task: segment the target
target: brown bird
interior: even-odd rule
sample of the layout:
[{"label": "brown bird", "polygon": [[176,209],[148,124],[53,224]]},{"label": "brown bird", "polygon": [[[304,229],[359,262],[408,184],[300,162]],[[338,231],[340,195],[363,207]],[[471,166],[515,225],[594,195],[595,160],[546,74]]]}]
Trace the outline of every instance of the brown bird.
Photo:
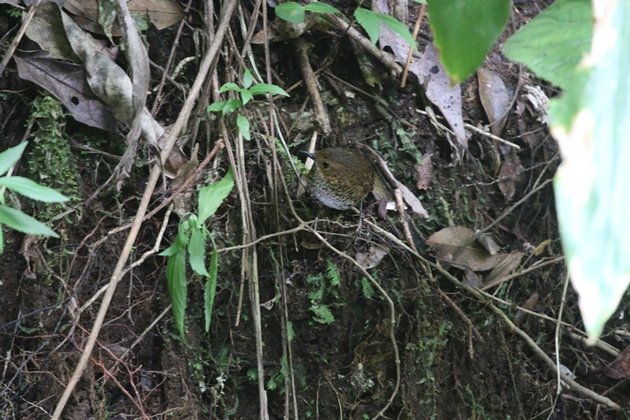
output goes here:
[{"label": "brown bird", "polygon": [[314,161],[314,165],[308,176],[308,183],[311,194],[326,206],[340,210],[348,209],[362,200],[373,190],[375,178],[375,172],[369,160],[364,156],[360,150],[352,148],[328,148],[318,151],[314,155],[308,154]]}]

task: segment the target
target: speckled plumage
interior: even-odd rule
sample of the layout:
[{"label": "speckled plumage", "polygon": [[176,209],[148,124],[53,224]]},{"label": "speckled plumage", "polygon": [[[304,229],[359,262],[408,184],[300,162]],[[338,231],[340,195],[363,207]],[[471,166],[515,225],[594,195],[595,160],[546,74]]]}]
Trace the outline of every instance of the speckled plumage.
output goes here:
[{"label": "speckled plumage", "polygon": [[326,148],[316,153],[314,159],[315,163],[308,177],[308,183],[311,194],[323,204],[329,207],[340,210],[348,209],[366,197],[373,190],[375,174],[370,163],[359,150],[348,148]]}]

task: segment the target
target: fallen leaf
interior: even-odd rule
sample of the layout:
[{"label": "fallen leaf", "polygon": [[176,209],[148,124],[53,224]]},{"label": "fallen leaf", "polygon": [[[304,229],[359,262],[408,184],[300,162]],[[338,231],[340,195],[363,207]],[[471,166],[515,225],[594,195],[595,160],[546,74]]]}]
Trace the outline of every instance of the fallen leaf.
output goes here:
[{"label": "fallen leaf", "polygon": [[415,194],[407,187],[403,184],[397,181],[397,187],[402,194],[403,199],[407,205],[409,205],[412,211],[417,214],[421,217],[427,219],[429,216],[428,212],[424,208],[422,204]]},{"label": "fallen leaf", "polygon": [[499,180],[498,187],[507,200],[511,200],[515,193],[517,184],[520,180],[520,176],[524,169],[517,154],[513,152],[507,155],[501,166],[498,176]]},{"label": "fallen leaf", "polygon": [[414,167],[416,175],[416,187],[420,190],[428,190],[430,184],[433,176],[432,154],[425,154],[422,158],[421,162],[415,165]]},{"label": "fallen leaf", "polygon": [[626,379],[630,377],[630,346],[626,346],[609,365],[604,367],[603,370],[604,374],[609,377],[615,379]]},{"label": "fallen leaf", "polygon": [[[439,61],[438,52],[433,43],[428,43],[421,57],[415,57],[409,67],[409,72],[415,75],[424,87],[427,99],[437,107],[445,118],[455,134],[458,142],[463,148],[467,149],[468,136],[464,128],[462,105],[461,90],[460,85],[451,85],[450,79]],[[382,24],[379,39],[379,44],[382,49],[387,47],[392,50],[395,61],[401,64],[406,64],[409,50],[409,45],[397,34]],[[373,4],[377,12],[389,14],[389,6],[387,0],[375,0]]]},{"label": "fallen leaf", "polygon": [[[175,24],[182,20],[185,16],[181,7],[175,2],[171,0],[132,0],[128,2],[128,8],[131,13],[142,14],[148,15],[151,22],[159,31]],[[87,19],[92,22],[96,23],[98,15],[98,5],[97,0],[66,0],[64,6],[69,12]],[[112,34],[116,36],[120,36],[120,30],[117,28],[112,28]]]},{"label": "fallen leaf", "polygon": [[476,239],[482,247],[487,250],[490,255],[494,255],[498,253],[501,248],[497,242],[493,234],[487,233],[476,233],[475,235]]},{"label": "fallen leaf", "polygon": [[499,284],[494,284],[512,273],[515,269],[519,267],[524,256],[524,253],[519,251],[514,251],[509,254],[493,268],[489,275],[486,277],[484,282],[485,284],[484,288],[491,287]]},{"label": "fallen leaf", "polygon": [[363,268],[367,270],[376,267],[385,256],[389,253],[389,249],[376,246],[371,246],[367,253],[357,253],[356,258],[357,263]]},{"label": "fallen leaf", "polygon": [[498,73],[487,69],[479,68],[477,72],[479,94],[482,105],[485,111],[491,126],[491,132],[499,137],[505,125],[511,101],[511,97],[503,81]]},{"label": "fallen leaf", "polygon": [[[103,102],[107,105],[117,119],[131,126],[135,115],[133,99],[133,85],[128,75],[95,44],[91,37],[75,24],[71,18],[62,11],[61,16],[68,39],[76,55],[83,61],[87,74],[87,81],[93,93]],[[141,132],[143,137],[149,144],[157,145],[157,139],[164,133],[164,129],[154,120],[145,107],[142,112]]]},{"label": "fallen leaf", "polygon": [[25,35],[30,39],[35,42],[45,51],[49,54],[49,58],[68,59],[72,60],[76,58],[68,41],[62,25],[59,7],[53,1],[40,4],[32,20],[26,29]]},{"label": "fallen leaf", "polygon": [[459,226],[445,228],[439,231],[430,236],[426,241],[427,245],[431,247],[440,258],[458,268],[468,268],[474,271],[486,271],[496,267],[508,254],[502,253],[491,255],[477,243],[474,231],[466,227]]},{"label": "fallen leaf", "polygon": [[108,107],[93,95],[86,81],[86,73],[82,66],[58,61],[47,58],[38,58],[25,55],[15,55],[14,59],[17,66],[18,74],[21,78],[32,81],[46,90],[60,101],[75,120],[90,126],[110,131],[114,129],[116,121]]}]

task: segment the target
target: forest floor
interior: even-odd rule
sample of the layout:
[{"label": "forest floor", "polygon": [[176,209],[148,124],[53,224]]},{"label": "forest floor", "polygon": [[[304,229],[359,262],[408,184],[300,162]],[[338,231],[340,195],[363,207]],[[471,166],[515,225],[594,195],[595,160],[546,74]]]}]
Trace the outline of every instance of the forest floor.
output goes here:
[{"label": "forest floor", "polygon": [[[403,89],[398,75],[371,54],[346,31],[317,25],[293,40],[268,37],[268,52],[262,43],[243,49],[244,28],[249,28],[254,5],[242,3],[237,8],[215,61],[177,143],[177,157],[194,165],[166,168],[177,176],[152,192],[149,211],[169,202],[144,220],[83,374],[61,418],[76,419],[175,418],[179,419],[258,418],[262,408],[273,418],[340,418],[452,419],[605,419],[628,418],[630,384],[615,369],[628,342],[628,303],[625,299],[595,347],[587,347],[575,292],[568,286],[551,181],[561,158],[533,94],[553,97],[559,92],[501,54],[501,43],[547,6],[547,1],[515,2],[508,27],[482,66],[485,73],[472,75],[459,90],[467,143],[466,148],[425,93],[425,85],[412,74]],[[0,419],[49,418],[74,371],[94,325],[104,291],[114,271],[150,177],[155,152],[141,142],[128,178],[106,184],[127,147],[122,123],[110,132],[86,126],[23,74],[12,60],[0,78],[0,151],[27,139],[30,145],[15,172],[62,191],[72,199],[66,206],[46,206],[21,199],[22,208],[60,233],[60,239],[35,238],[4,229],[5,249],[0,261]],[[384,211],[371,195],[362,205],[361,213],[328,209],[300,190],[304,159],[315,132],[317,148],[366,144],[383,156],[393,175],[420,200],[429,217],[407,210]],[[219,22],[220,10],[209,13],[202,1],[180,1],[184,20],[159,31],[152,24],[143,32],[152,66],[147,106],[161,126],[171,126],[180,116]],[[231,166],[237,185],[206,224],[213,241],[207,243],[218,255],[217,285],[209,332],[204,331],[204,279],[187,268],[185,336],[180,336],[172,315],[166,277],[167,257],[157,255],[175,241],[181,216],[190,211],[197,189],[224,177]],[[291,97],[275,97],[272,104],[260,96],[239,111],[250,120],[251,141],[238,135],[234,113],[222,118],[206,111],[224,82],[242,83],[246,67],[284,89]],[[1,56],[22,23],[13,5],[0,4]],[[318,113],[307,90],[300,51],[305,51],[316,78],[324,113]],[[491,126],[486,108],[507,96],[504,128]],[[419,52],[426,51],[432,36],[424,20],[417,39]],[[480,78],[489,76],[505,85],[498,93],[484,91]],[[39,48],[27,37],[19,45],[17,55]],[[174,185],[192,174],[192,184],[182,192]],[[333,3],[348,17],[356,4]],[[252,35],[256,43],[261,40],[262,13]],[[420,6],[412,3],[409,22],[415,22]],[[270,8],[269,28],[281,29]],[[121,52],[114,60],[124,69],[128,61]],[[559,383],[558,368],[573,381]],[[321,122],[322,114],[330,120],[330,133]],[[201,171],[189,170],[204,161]]]}]

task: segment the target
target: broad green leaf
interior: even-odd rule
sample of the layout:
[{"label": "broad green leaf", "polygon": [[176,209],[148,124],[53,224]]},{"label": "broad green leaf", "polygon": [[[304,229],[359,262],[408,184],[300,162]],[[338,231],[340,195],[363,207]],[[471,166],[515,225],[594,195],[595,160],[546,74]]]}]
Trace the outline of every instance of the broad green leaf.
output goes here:
[{"label": "broad green leaf", "polygon": [[68,200],[64,195],[51,188],[39,184],[27,178],[16,176],[11,176],[9,177],[0,177],[0,186],[4,186],[19,194],[38,201],[50,203],[59,202],[64,202]]},{"label": "broad green leaf", "polygon": [[186,254],[184,249],[178,252],[168,258],[166,269],[167,282],[174,320],[181,337],[185,339],[185,333],[184,324],[187,301],[187,285],[185,271]]},{"label": "broad green leaf", "polygon": [[253,83],[254,79],[252,74],[250,70],[246,68],[244,71],[243,76],[243,88],[248,89]]},{"label": "broad green leaf", "polygon": [[390,29],[397,34],[410,46],[415,50],[417,50],[416,44],[408,28],[405,24],[393,17],[385,14],[376,13],[379,17],[382,23]]},{"label": "broad green leaf", "polygon": [[29,142],[23,142],[18,145],[10,148],[0,153],[0,175],[4,175],[9,169],[17,163],[28,143]]},{"label": "broad green leaf", "polygon": [[288,97],[290,95],[279,86],[271,84],[261,83],[253,86],[248,90],[254,95],[262,95],[268,93],[274,95],[279,95]]},{"label": "broad green leaf", "polygon": [[198,195],[198,225],[199,227],[203,226],[206,220],[215,213],[218,208],[231,191],[234,185],[234,178],[230,169],[226,174],[224,178],[217,182],[201,188]]},{"label": "broad green leaf", "polygon": [[304,10],[314,13],[321,14],[342,14],[339,10],[332,6],[326,3],[317,1],[311,3],[304,6]]},{"label": "broad green leaf", "polygon": [[242,89],[240,92],[242,104],[245,105],[250,101],[253,99],[253,95],[250,91],[249,89]]},{"label": "broad green leaf", "polygon": [[249,121],[246,117],[239,113],[237,116],[236,123],[240,133],[241,133],[246,140],[250,140],[251,138],[250,129],[250,125]]},{"label": "broad green leaf", "polygon": [[225,107],[227,103],[227,101],[217,101],[210,104],[207,108],[207,112],[222,112]]},{"label": "broad green leaf", "polygon": [[240,108],[241,108],[242,104],[240,100],[238,99],[231,99],[233,100],[228,100],[222,110],[223,115],[226,115],[231,113]]},{"label": "broad green leaf", "polygon": [[291,23],[298,24],[304,22],[305,15],[304,8],[299,4],[295,2],[290,1],[277,5],[274,10],[277,17],[287,21]]},{"label": "broad green leaf", "polygon": [[4,250],[4,240],[3,227],[1,223],[0,226],[0,255],[2,255]]},{"label": "broad green leaf", "polygon": [[452,80],[457,83],[463,81],[480,65],[503,30],[508,20],[511,4],[511,0],[465,0],[428,0],[429,22],[434,35],[434,42],[440,52],[441,61]]},{"label": "broad green leaf", "polygon": [[[591,340],[601,335],[605,321],[613,315],[630,282],[630,219],[627,212],[630,207],[629,183],[630,175],[630,143],[628,136],[630,132],[630,54],[630,1],[610,2],[608,9],[595,24],[590,59],[580,62],[584,84],[570,83],[564,96],[572,97],[576,104],[565,107],[565,111],[573,107],[574,115],[564,115],[561,121],[554,117],[552,131],[559,144],[564,159],[555,178],[556,203],[562,239],[572,283],[579,295],[579,305],[586,330]],[[565,29],[560,25],[556,31],[561,34]]]},{"label": "broad green leaf", "polygon": [[370,39],[371,43],[375,45],[378,40],[379,35],[381,30],[380,28],[381,20],[377,13],[373,12],[370,10],[363,8],[357,8],[354,13],[354,17],[361,26],[367,33]]},{"label": "broad green leaf", "polygon": [[578,71],[578,65],[590,48],[592,37],[592,17],[590,0],[558,0],[517,31],[504,45],[503,51],[510,60],[520,62],[526,65],[540,77],[564,89],[569,89]]},{"label": "broad green leaf", "polygon": [[190,224],[191,231],[190,240],[188,244],[189,262],[193,271],[202,276],[208,276],[208,272],[205,265],[206,237],[202,229],[198,228],[195,222]]},{"label": "broad green leaf", "polygon": [[209,268],[209,275],[204,288],[204,303],[205,325],[205,331],[208,332],[210,328],[212,312],[214,304],[216,293],[218,266],[218,254],[215,247],[212,249],[211,260]]},{"label": "broad green leaf", "polygon": [[219,93],[224,93],[230,91],[239,91],[241,88],[237,84],[232,82],[230,82],[223,84],[219,89]]},{"label": "broad green leaf", "polygon": [[58,238],[59,236],[51,229],[37,220],[21,211],[4,205],[0,205],[0,224],[4,224],[13,229],[27,234],[48,236]]},{"label": "broad green leaf", "polygon": [[189,230],[190,232],[189,224],[185,221],[181,220],[178,229],[178,233],[176,237],[174,242],[170,246],[157,255],[162,256],[171,256],[181,252],[185,253],[189,240]]}]

